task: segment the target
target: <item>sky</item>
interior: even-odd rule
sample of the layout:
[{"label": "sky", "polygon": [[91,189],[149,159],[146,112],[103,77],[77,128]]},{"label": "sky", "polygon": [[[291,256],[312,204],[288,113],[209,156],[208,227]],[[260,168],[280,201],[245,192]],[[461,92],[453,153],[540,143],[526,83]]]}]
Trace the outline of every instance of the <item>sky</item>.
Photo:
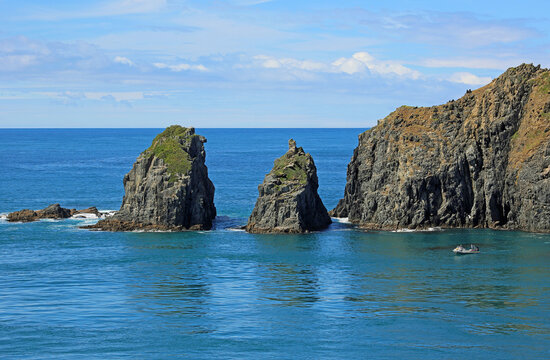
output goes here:
[{"label": "sky", "polygon": [[508,68],[525,62],[550,68],[550,1],[427,1],[225,0],[210,1],[160,0],[50,0],[0,1],[0,128],[46,127],[148,127],[159,128],[173,124],[199,127],[369,127],[401,105],[430,106],[461,97],[467,89],[482,87]]}]

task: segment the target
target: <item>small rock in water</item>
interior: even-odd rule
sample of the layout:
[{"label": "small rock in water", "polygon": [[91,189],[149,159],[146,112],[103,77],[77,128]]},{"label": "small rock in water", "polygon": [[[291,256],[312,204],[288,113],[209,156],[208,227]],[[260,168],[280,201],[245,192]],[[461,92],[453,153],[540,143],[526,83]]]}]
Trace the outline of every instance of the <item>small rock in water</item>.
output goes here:
[{"label": "small rock in water", "polygon": [[91,207],[83,210],[69,209],[61,207],[60,204],[56,203],[49,206],[41,210],[35,210],[25,209],[8,214],[7,219],[10,222],[31,222],[36,221],[42,219],[65,219],[77,214],[91,213],[92,214],[99,215],[99,213],[95,207]]}]

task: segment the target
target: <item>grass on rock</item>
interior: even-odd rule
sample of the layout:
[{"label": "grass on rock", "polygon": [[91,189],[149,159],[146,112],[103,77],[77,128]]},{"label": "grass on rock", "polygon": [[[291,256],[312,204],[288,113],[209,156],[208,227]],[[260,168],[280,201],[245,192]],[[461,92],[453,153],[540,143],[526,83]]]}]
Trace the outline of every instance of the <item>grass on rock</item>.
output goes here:
[{"label": "grass on rock", "polygon": [[151,146],[144,153],[147,155],[153,155],[163,160],[166,165],[171,176],[170,181],[176,181],[179,174],[180,175],[186,175],[190,172],[192,164],[192,160],[184,148],[188,148],[193,137],[199,135],[194,135],[194,131],[189,128],[182,127],[178,125],[174,125],[167,128],[161,133],[155,137]]},{"label": "grass on rock", "polygon": [[274,174],[283,181],[295,181],[305,185],[307,181],[307,168],[308,158],[303,152],[302,154],[296,154],[290,155],[286,154],[279,158],[275,160],[273,171]]}]

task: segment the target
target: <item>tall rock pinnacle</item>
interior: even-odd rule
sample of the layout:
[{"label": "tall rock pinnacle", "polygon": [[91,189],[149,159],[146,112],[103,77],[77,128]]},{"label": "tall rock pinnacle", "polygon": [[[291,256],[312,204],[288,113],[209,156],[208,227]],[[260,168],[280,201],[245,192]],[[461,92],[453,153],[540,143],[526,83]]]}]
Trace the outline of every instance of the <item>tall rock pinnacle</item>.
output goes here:
[{"label": "tall rock pinnacle", "polygon": [[132,169],[124,178],[125,195],[120,210],[112,217],[98,222],[93,228],[111,231],[146,230],[195,230],[210,229],[216,214],[214,203],[214,186],[208,177],[208,171],[205,163],[204,136],[196,135],[194,128],[186,128],[175,125],[167,128],[153,140],[152,145],[139,156]]},{"label": "tall rock pinnacle", "polygon": [[324,229],[332,222],[317,192],[318,186],[318,181],[315,164],[310,154],[306,154],[301,147],[296,147],[296,142],[290,138],[288,151],[281,157],[275,160],[273,169],[266,175],[263,183],[258,186],[259,196],[255,206],[246,226],[247,231],[253,233],[300,233]]}]

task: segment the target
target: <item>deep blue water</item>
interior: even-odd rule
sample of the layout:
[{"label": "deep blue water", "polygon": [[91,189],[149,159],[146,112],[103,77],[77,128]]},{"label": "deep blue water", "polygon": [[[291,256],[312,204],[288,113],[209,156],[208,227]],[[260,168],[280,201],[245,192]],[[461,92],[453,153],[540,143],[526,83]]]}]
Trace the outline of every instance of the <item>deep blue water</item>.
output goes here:
[{"label": "deep blue water", "polygon": [[[407,233],[365,232],[337,222],[327,231],[305,235],[254,235],[224,229],[229,225],[245,224],[257,196],[257,187],[277,157],[285,153],[290,136],[314,156],[318,169],[321,197],[330,210],[343,194],[346,168],[361,129],[203,129],[197,131],[209,138],[206,147],[210,176],[216,186],[217,228],[210,232],[162,233],[109,233],[78,230],[83,221],[73,220],[13,224],[0,221],[0,358],[178,358],[319,359],[350,358],[485,359],[550,358],[550,235],[476,230]],[[123,194],[122,179],[140,152],[148,146],[159,129],[90,130],[0,130],[0,213],[26,208],[41,208],[58,201],[65,207],[118,209]],[[479,255],[456,257],[450,251],[456,244],[476,242],[483,252]]]}]

